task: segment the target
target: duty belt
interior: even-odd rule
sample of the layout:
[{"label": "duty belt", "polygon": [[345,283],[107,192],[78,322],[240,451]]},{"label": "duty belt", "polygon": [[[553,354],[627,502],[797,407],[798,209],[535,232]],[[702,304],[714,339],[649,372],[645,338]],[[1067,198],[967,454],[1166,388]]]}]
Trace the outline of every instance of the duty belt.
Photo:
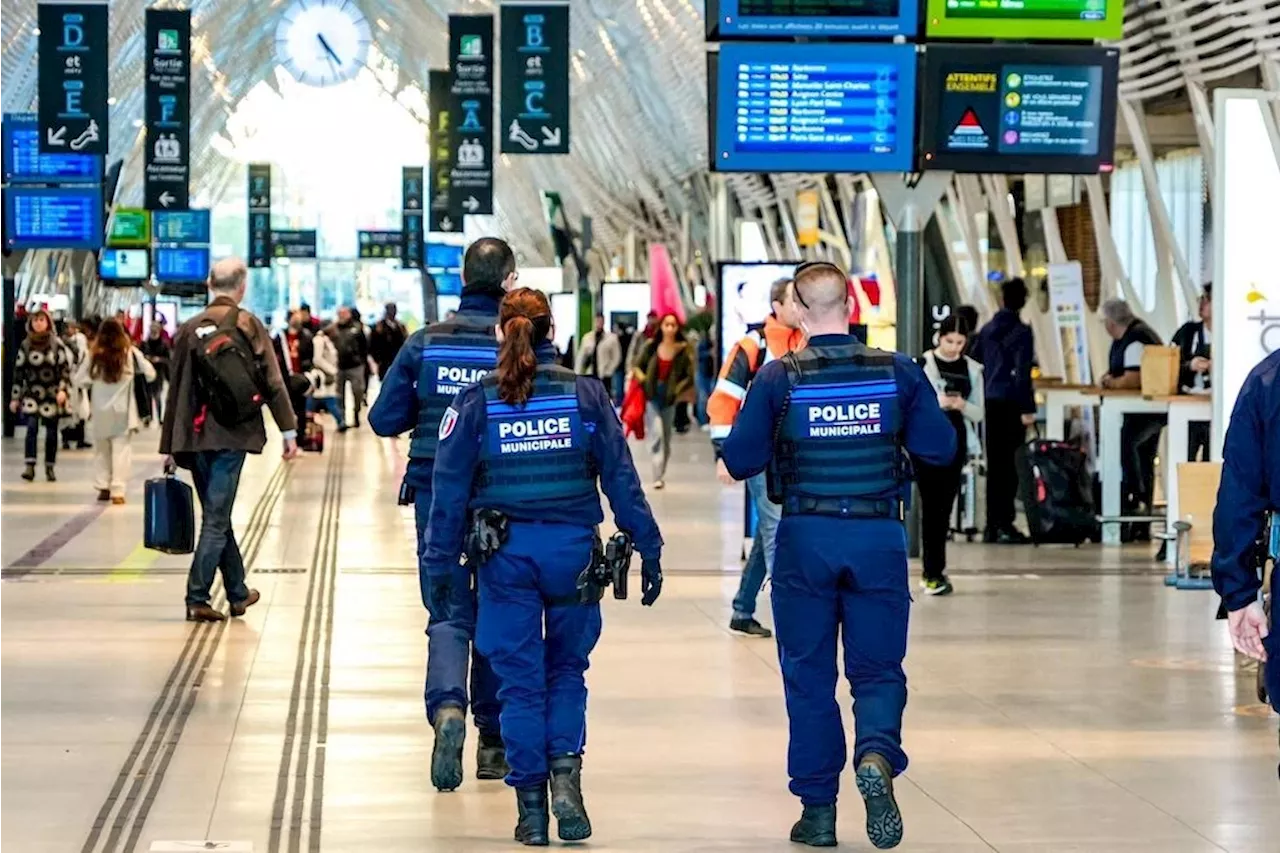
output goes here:
[{"label": "duty belt", "polygon": [[899,499],[834,498],[824,497],[789,496],[784,501],[782,507],[782,516],[795,515],[815,515],[851,519],[892,519],[900,521],[904,520],[904,503]]}]

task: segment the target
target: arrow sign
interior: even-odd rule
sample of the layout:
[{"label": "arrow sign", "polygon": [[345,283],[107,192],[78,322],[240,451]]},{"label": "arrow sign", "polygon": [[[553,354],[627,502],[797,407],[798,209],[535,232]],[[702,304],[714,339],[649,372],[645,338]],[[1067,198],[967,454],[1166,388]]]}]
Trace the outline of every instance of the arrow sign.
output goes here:
[{"label": "arrow sign", "polygon": [[158,200],[163,207],[167,208],[176,201],[175,197],[170,192],[166,191],[160,195]]},{"label": "arrow sign", "polygon": [[481,205],[478,199],[474,196],[470,196],[462,203],[467,212],[474,214],[480,207]]},{"label": "arrow sign", "polygon": [[47,134],[47,141],[49,146],[66,146],[65,138],[67,129],[64,125],[56,130],[49,128]]},{"label": "arrow sign", "polygon": [[439,223],[442,231],[448,232],[453,230],[453,223],[450,217],[446,216]]},{"label": "arrow sign", "polygon": [[541,128],[543,139],[547,146],[556,147],[560,146],[562,139],[562,131],[560,127],[550,128],[545,126]]},{"label": "arrow sign", "polygon": [[561,0],[543,0],[539,2],[503,2],[500,7],[501,38],[500,45],[500,127],[509,129],[501,137],[501,151],[508,154],[535,155],[568,154],[570,147],[570,6],[577,5]]}]

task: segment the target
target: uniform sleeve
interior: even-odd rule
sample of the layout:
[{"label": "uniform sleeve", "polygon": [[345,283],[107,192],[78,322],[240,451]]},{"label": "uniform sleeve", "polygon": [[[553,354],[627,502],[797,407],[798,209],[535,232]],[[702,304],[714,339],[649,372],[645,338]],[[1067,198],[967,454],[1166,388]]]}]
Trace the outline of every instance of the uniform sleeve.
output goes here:
[{"label": "uniform sleeve", "polygon": [[603,385],[597,380],[578,382],[578,392],[587,420],[594,421],[595,427],[590,443],[590,451],[600,473],[600,485],[608,500],[618,528],[630,532],[637,550],[646,558],[660,558],[663,540],[646,498],[618,417],[604,392]]},{"label": "uniform sleeve", "polygon": [[707,412],[710,423],[710,436],[718,456],[723,441],[729,434],[742,407],[751,378],[751,368],[750,357],[739,340],[732,349],[722,368],[707,404]]},{"label": "uniform sleeve", "polygon": [[[432,502],[427,533],[425,570],[428,576],[447,575],[458,565],[464,542],[468,507],[486,421],[483,393],[478,384],[464,389],[454,400],[441,423],[442,437],[437,447],[432,478]],[[444,432],[454,416],[451,430]]]},{"label": "uniform sleeve", "polygon": [[751,384],[740,412],[731,431],[721,444],[721,457],[731,475],[738,480],[744,480],[765,470],[772,458],[774,425],[783,412],[789,385],[785,364],[780,360],[763,366]]},{"label": "uniform sleeve", "polygon": [[905,356],[896,353],[894,357],[899,399],[902,414],[904,443],[907,451],[927,463],[938,466],[948,465],[956,456],[956,432],[938,404],[936,393],[921,368]]},{"label": "uniform sleeve", "polygon": [[397,354],[382,383],[382,387],[377,398],[368,415],[368,421],[375,434],[385,437],[397,436],[416,427],[418,414],[418,396],[416,387],[422,351],[422,337],[416,333]]},{"label": "uniform sleeve", "polygon": [[1224,441],[1222,474],[1213,519],[1214,552],[1210,563],[1214,585],[1229,612],[1245,607],[1256,599],[1261,584],[1254,561],[1255,543],[1264,526],[1268,503],[1264,464],[1260,464],[1260,450],[1266,446],[1261,401],[1262,383],[1250,376],[1237,399]]}]

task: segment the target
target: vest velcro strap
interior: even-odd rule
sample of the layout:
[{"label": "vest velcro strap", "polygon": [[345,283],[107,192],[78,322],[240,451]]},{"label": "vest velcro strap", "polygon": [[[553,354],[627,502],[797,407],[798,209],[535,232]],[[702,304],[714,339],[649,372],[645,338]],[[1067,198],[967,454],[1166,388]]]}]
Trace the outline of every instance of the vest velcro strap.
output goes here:
[{"label": "vest velcro strap", "polygon": [[904,504],[900,499],[892,498],[876,499],[841,497],[837,498],[810,497],[801,495],[790,495],[783,504],[783,515],[816,515],[852,519],[892,519],[900,521],[904,520]]}]

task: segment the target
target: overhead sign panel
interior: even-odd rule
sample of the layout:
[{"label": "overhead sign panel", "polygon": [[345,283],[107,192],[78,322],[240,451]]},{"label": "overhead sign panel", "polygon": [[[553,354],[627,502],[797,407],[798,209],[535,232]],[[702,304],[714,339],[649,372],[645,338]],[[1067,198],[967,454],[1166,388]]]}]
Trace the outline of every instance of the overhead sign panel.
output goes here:
[{"label": "overhead sign panel", "polygon": [[72,154],[49,154],[40,152],[38,119],[35,113],[11,113],[3,115],[3,183],[100,183],[102,176],[102,158],[94,155]]},{"label": "overhead sign panel", "polygon": [[108,153],[108,14],[106,0],[99,2],[63,3],[41,2],[38,6],[38,78],[40,151],[50,153],[72,153],[104,155]]},{"label": "overhead sign panel", "polygon": [[1124,12],[1122,0],[927,0],[925,29],[928,36],[989,39],[1118,40],[1122,36]]},{"label": "overhead sign panel", "polygon": [[146,9],[145,123],[147,128],[145,150],[145,206],[151,210],[185,209],[189,206],[190,72],[190,11],[183,9]]},{"label": "overhead sign panel", "polygon": [[461,213],[451,208],[452,141],[449,106],[450,92],[450,72],[442,70],[429,70],[428,75],[428,101],[430,117],[428,163],[429,197],[428,230],[434,232],[461,231]]},{"label": "overhead sign panel", "polygon": [[110,230],[106,238],[107,245],[126,247],[147,247],[151,241],[151,220],[148,210],[137,208],[118,208],[113,211],[110,221]]},{"label": "overhead sign panel", "polygon": [[95,185],[82,187],[11,186],[4,191],[4,222],[5,244],[7,249],[78,249],[95,250],[101,247],[103,239],[103,206],[100,187]]},{"label": "overhead sign panel", "polygon": [[493,15],[449,15],[450,69],[449,119],[452,142],[451,158],[450,209],[467,214],[493,214],[493,80],[494,42]]},{"label": "overhead sign panel", "polygon": [[133,282],[142,282],[150,278],[150,251],[146,249],[134,249],[106,248],[100,253],[98,267],[100,278],[110,280],[121,280]]},{"label": "overhead sign panel", "polygon": [[157,243],[192,244],[207,244],[211,242],[211,219],[209,210],[190,209],[192,210],[168,211],[159,210],[152,213],[153,240]]},{"label": "overhead sign panel", "polygon": [[402,248],[401,257],[406,268],[422,269],[424,262],[425,227],[424,222],[424,171],[422,167],[402,167]]},{"label": "overhead sign panel", "polygon": [[499,132],[502,152],[517,154],[567,154],[569,150],[569,53],[569,3],[527,3],[507,2],[501,6],[502,70]]},{"label": "overhead sign panel", "polygon": [[377,259],[402,258],[403,244],[403,234],[399,231],[375,230],[359,230],[358,235],[358,259]]},{"label": "overhead sign panel", "polygon": [[753,37],[856,37],[879,38],[914,35],[918,28],[918,0],[708,0],[706,17],[709,39]]},{"label": "overhead sign panel", "polygon": [[210,269],[210,249],[201,247],[156,247],[154,251],[153,265],[157,281],[182,282],[196,282],[206,280]]},{"label": "overhead sign panel", "polygon": [[1036,45],[932,45],[927,48],[922,73],[921,167],[963,172],[1090,174],[1111,170],[1114,149],[1116,93],[1119,51],[1107,48]]},{"label": "overhead sign panel", "polygon": [[254,268],[270,268],[272,253],[271,244],[271,168],[269,164],[250,164],[248,168],[248,189],[247,193],[249,242],[249,267]]},{"label": "overhead sign panel", "polygon": [[276,258],[303,259],[313,259],[317,257],[317,230],[275,230],[271,232],[272,255]]},{"label": "overhead sign panel", "polygon": [[712,169],[716,171],[776,172],[846,172],[909,171],[913,169],[916,77],[915,45],[861,44],[728,43],[709,56]]}]

